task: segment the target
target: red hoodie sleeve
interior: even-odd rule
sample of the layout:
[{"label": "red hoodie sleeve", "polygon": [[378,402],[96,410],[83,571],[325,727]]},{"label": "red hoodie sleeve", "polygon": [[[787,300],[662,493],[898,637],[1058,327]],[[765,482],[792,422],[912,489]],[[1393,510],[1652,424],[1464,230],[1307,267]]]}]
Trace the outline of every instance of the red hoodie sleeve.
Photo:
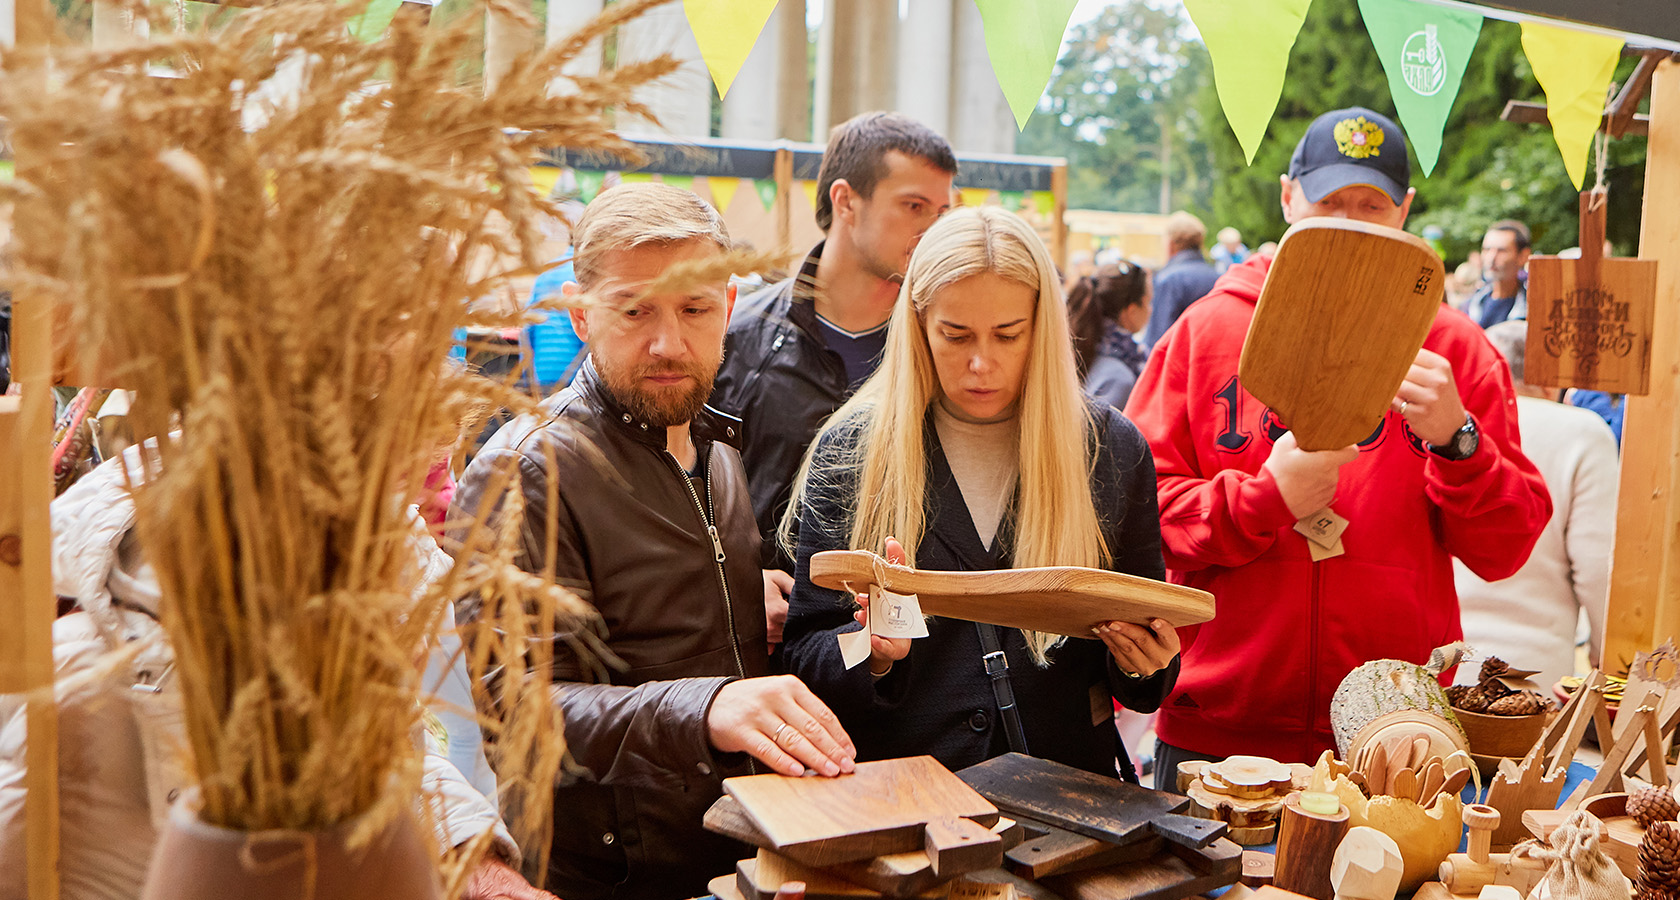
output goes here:
[{"label": "red hoodie sleeve", "polygon": [[[1510,577],[1523,565],[1552,514],[1552,501],[1541,474],[1521,450],[1514,393],[1506,363],[1479,333],[1467,338],[1458,358],[1466,361],[1454,372],[1463,404],[1475,421],[1480,434],[1478,450],[1464,461],[1449,461],[1430,454],[1425,468],[1426,494],[1439,511],[1442,541],[1446,550],[1486,582]],[[1455,355],[1437,350],[1452,359]]]},{"label": "red hoodie sleeve", "polygon": [[1281,530],[1292,527],[1296,519],[1289,511],[1270,473],[1260,468],[1263,457],[1254,463],[1254,473],[1234,468],[1216,469],[1210,478],[1204,474],[1196,430],[1188,412],[1188,400],[1195,385],[1190,385],[1195,336],[1186,328],[1174,328],[1157,345],[1135,387],[1125,412],[1148,439],[1155,462],[1160,509],[1163,552],[1168,569],[1188,572],[1212,566],[1232,567],[1246,564],[1271,548]]}]

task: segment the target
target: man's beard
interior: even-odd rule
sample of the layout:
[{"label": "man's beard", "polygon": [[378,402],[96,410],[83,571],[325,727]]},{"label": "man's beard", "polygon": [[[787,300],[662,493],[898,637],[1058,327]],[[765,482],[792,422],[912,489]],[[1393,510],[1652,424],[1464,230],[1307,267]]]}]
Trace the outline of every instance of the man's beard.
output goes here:
[{"label": "man's beard", "polygon": [[[634,417],[655,427],[665,428],[690,423],[705,405],[713,389],[716,367],[707,367],[698,360],[684,364],[665,364],[643,365],[626,374],[602,368],[601,374],[607,388],[615,401]],[[681,374],[689,376],[691,380],[683,385],[649,388],[644,381],[647,377],[666,374]]]}]

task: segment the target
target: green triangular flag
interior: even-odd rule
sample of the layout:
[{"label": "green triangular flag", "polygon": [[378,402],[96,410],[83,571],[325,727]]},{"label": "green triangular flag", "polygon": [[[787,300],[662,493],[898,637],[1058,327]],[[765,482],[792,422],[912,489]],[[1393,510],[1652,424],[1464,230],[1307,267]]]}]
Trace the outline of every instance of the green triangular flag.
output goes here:
[{"label": "green triangular flag", "polygon": [[1399,117],[1426,177],[1431,174],[1438,160],[1443,131],[1483,23],[1482,14],[1410,0],[1359,0],[1360,11],[1386,74]]},{"label": "green triangular flag", "polygon": [[1000,191],[999,194],[1000,203],[1003,208],[1011,212],[1018,212],[1023,201],[1023,191]]},{"label": "green triangular flag", "polygon": [[1052,76],[1064,34],[1077,0],[975,0],[983,22],[986,46],[995,74],[1020,129],[1024,128]]},{"label": "green triangular flag", "polygon": [[368,0],[362,13],[349,20],[349,28],[352,35],[361,41],[371,43],[380,37],[388,27],[402,4],[402,0]]},{"label": "green triangular flag", "polygon": [[694,176],[663,175],[661,179],[664,184],[668,185],[692,192],[693,188]]},{"label": "green triangular flag", "polygon": [[1306,16],[1311,0],[1185,0],[1185,5],[1208,50],[1213,66],[1218,96],[1227,119],[1245,153],[1246,161],[1251,165],[1280,97],[1290,52]]},{"label": "green triangular flag", "polygon": [[759,198],[764,209],[769,210],[773,208],[777,197],[777,188],[774,180],[764,179],[753,179],[753,187]]},{"label": "green triangular flag", "polygon": [[582,170],[574,170],[575,179],[578,190],[578,199],[587,204],[595,198],[602,188],[606,173],[598,171]]},{"label": "green triangular flag", "polygon": [[1047,191],[1034,192],[1033,198],[1034,206],[1037,212],[1041,215],[1051,215],[1055,207],[1055,196],[1053,192]]}]

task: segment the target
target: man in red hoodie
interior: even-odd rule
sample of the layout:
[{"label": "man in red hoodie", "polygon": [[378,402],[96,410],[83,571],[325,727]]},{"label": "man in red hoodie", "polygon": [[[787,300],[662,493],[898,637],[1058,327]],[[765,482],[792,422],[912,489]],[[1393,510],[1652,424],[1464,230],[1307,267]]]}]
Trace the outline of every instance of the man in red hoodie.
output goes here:
[{"label": "man in red hoodie", "polygon": [[[1333,746],[1329,700],[1346,673],[1367,660],[1390,657],[1424,663],[1433,648],[1462,636],[1451,556],[1488,581],[1507,577],[1521,567],[1552,512],[1539,472],[1520,451],[1513,386],[1500,356],[1470,319],[1443,304],[1385,420],[1359,445],[1332,451],[1304,452],[1272,411],[1244,390],[1237,377],[1240,353],[1271,258],[1257,256],[1228,270],[1208,296],[1192,304],[1157,344],[1125,410],[1151,443],[1157,472],[1164,552],[1170,580],[1213,592],[1218,608],[1214,621],[1181,630],[1183,672],[1158,716],[1157,787],[1172,788],[1177,762],[1242,753],[1308,763]],[[1308,128],[1280,185],[1286,221],[1329,215],[1402,228],[1412,200],[1404,135],[1391,120],[1366,108],[1325,113]],[[1295,522],[1328,506],[1348,521],[1340,555],[1315,562]]]}]

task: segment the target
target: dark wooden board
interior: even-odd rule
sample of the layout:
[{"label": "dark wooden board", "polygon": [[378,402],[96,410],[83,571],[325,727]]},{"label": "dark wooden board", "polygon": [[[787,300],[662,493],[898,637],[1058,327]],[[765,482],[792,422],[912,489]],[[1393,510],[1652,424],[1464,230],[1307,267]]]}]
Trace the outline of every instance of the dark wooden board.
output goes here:
[{"label": "dark wooden board", "polygon": [[1119,845],[1056,828],[1043,836],[1026,841],[1006,853],[1006,864],[1013,873],[1027,879],[1041,879],[1051,875],[1081,871],[1149,858],[1161,851],[1164,842],[1156,835],[1125,845]]},{"label": "dark wooden board", "polygon": [[1190,803],[1185,796],[1159,792],[1050,761],[1011,752],[960,771],[957,775],[1008,814],[1030,818],[1082,835],[1120,844],[1132,843],[1155,833],[1173,842],[1206,845],[1223,834],[1223,823],[1211,823],[1205,826],[1181,821],[1186,816],[1165,820],[1165,830],[1153,829],[1152,821],[1183,811]]},{"label": "dark wooden board", "polygon": [[1042,880],[1043,885],[1067,900],[1178,900],[1235,883],[1240,879],[1242,848],[1230,840],[1222,839],[1199,850],[1168,843],[1164,851],[1147,860],[1073,873],[1051,876]]},{"label": "dark wooden board", "polygon": [[768,840],[751,820],[733,797],[724,794],[707,811],[703,818],[703,825],[706,829],[757,847],[769,846]]},{"label": "dark wooden board", "polygon": [[760,775],[726,779],[723,786],[773,849],[809,866],[824,866],[923,848],[925,822],[945,817],[969,818],[989,827],[998,820],[998,809],[929,755],[861,763],[852,774],[831,778]]}]

